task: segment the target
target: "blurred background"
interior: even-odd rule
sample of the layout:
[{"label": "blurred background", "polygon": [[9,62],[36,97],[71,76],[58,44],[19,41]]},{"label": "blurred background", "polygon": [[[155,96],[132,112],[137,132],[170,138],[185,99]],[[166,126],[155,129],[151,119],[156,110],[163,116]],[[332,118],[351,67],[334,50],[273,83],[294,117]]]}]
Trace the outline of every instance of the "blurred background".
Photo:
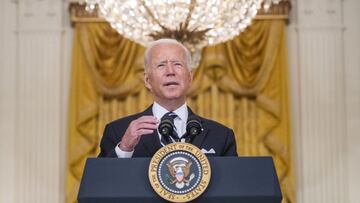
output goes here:
[{"label": "blurred background", "polygon": [[[190,90],[188,104],[201,115],[218,121],[234,129],[238,145],[238,153],[243,156],[269,155],[274,158],[284,197],[284,202],[315,203],[357,203],[360,189],[360,91],[360,0],[301,0],[278,5],[267,13],[260,12],[249,27],[229,41],[202,49],[201,58],[194,72],[195,76],[193,86]],[[142,60],[144,47],[120,35],[96,15],[85,12],[83,1],[49,0],[2,0],[0,8],[0,203],[41,202],[75,202],[84,163],[87,157],[95,157],[99,150],[98,146],[104,125],[111,120],[142,110],[152,102],[151,97],[142,84]]]}]

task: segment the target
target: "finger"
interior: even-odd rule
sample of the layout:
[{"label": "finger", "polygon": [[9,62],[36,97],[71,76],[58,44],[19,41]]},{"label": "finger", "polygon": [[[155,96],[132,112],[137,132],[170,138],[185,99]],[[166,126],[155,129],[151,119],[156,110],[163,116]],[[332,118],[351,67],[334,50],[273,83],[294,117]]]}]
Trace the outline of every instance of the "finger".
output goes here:
[{"label": "finger", "polygon": [[156,117],[152,115],[144,115],[146,116],[142,116],[137,119],[145,119],[149,118],[152,119],[156,119]]},{"label": "finger", "polygon": [[157,124],[149,123],[142,123],[137,125],[137,129],[151,129],[149,130],[156,129],[157,128]]},{"label": "finger", "polygon": [[142,135],[151,134],[155,131],[154,130],[146,129],[141,129],[137,131],[137,133],[139,136],[140,138]]},{"label": "finger", "polygon": [[151,116],[143,116],[139,118],[135,121],[139,124],[142,123],[155,123],[155,124],[159,122],[156,118],[157,117]]}]

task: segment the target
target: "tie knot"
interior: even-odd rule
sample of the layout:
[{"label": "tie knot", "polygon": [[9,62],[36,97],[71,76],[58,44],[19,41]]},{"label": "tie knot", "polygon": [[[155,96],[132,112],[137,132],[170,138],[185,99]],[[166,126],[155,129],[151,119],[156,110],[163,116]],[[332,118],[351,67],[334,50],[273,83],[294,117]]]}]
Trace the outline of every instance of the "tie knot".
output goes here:
[{"label": "tie knot", "polygon": [[178,115],[173,112],[168,112],[162,117],[166,118],[164,117],[168,117],[172,119],[173,121],[177,116]]}]

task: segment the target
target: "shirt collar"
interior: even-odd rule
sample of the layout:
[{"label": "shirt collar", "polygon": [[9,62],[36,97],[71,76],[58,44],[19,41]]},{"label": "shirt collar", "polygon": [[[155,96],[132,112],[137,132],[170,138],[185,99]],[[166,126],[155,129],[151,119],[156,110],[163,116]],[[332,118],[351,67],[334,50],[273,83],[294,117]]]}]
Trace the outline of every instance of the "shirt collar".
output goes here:
[{"label": "shirt collar", "polygon": [[[152,107],[152,110],[155,117],[159,120],[169,111],[163,107],[159,104],[155,102],[154,103]],[[182,121],[186,122],[188,117],[188,112],[187,105],[185,102],[184,104],[175,110],[173,111]]]}]

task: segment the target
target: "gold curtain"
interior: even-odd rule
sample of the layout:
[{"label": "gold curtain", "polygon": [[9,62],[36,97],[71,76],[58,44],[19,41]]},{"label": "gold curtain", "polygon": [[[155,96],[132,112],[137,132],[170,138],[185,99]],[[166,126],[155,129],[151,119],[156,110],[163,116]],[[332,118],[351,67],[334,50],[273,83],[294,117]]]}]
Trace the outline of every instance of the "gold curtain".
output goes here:
[{"label": "gold curtain", "polygon": [[[234,129],[236,136],[238,153],[242,156],[253,155],[270,155],[274,159],[280,181],[285,202],[295,202],[294,185],[294,171],[293,164],[288,100],[287,63],[285,24],[284,20],[258,20],[238,37],[226,43],[204,49],[200,65],[194,72],[194,78],[192,86],[189,92],[188,104],[199,115],[216,120]],[[68,160],[66,192],[66,202],[75,202],[81,176],[86,158],[97,155],[99,151],[99,144],[105,124],[111,120],[143,110],[152,103],[152,97],[143,85],[143,69],[142,64],[144,48],[120,36],[107,23],[77,23],[75,29],[73,51],[73,69],[72,73],[69,118]]]}]

